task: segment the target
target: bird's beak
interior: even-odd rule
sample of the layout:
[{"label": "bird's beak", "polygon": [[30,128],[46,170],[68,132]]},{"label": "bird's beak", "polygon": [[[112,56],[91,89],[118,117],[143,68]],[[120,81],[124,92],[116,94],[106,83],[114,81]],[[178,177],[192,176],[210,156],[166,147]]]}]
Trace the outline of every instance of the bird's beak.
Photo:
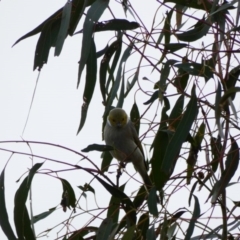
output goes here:
[{"label": "bird's beak", "polygon": [[122,126],[122,125],[119,121],[116,126],[118,127],[116,128],[121,128]]}]

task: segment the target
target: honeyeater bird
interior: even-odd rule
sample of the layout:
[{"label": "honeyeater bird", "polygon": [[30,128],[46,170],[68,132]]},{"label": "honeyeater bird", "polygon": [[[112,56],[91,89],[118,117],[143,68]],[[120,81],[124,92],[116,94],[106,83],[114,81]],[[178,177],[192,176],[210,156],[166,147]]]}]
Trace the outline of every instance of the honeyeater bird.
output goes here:
[{"label": "honeyeater bird", "polygon": [[104,130],[104,139],[107,145],[112,146],[115,150],[110,151],[111,155],[119,161],[125,163],[132,162],[136,171],[139,173],[143,180],[147,190],[151,188],[152,184],[151,180],[148,175],[142,146],[137,134],[137,132],[132,122],[124,110],[120,108],[115,108],[110,111],[107,120]]}]

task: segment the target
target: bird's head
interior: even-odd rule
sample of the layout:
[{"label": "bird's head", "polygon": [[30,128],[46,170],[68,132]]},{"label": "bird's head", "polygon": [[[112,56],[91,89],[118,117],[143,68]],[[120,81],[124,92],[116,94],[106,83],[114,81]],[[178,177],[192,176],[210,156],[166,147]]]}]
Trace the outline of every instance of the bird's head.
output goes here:
[{"label": "bird's head", "polygon": [[123,109],[119,108],[116,108],[112,109],[109,113],[108,118],[107,120],[109,125],[113,127],[120,128],[124,127],[127,123],[128,121],[128,117],[126,113]]}]

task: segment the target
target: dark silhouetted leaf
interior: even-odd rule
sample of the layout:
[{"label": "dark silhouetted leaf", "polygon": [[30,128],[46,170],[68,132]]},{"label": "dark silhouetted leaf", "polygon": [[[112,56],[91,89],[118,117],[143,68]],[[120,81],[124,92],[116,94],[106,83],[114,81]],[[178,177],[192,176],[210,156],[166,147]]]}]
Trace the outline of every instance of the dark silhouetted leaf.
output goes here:
[{"label": "dark silhouetted leaf", "polygon": [[175,104],[172,110],[168,120],[169,122],[169,129],[173,130],[174,132],[177,127],[182,117],[183,108],[184,104],[184,95],[180,95]]},{"label": "dark silhouetted leaf", "polygon": [[102,161],[101,167],[101,171],[106,172],[108,171],[110,165],[113,158],[109,151],[105,151],[107,152],[103,152],[102,155],[103,160]]},{"label": "dark silhouetted leaf", "polygon": [[100,79],[100,88],[102,95],[104,104],[106,100],[106,79],[107,71],[109,66],[109,62],[114,53],[120,48],[121,48],[121,39],[118,39],[112,43],[108,48],[106,51],[104,56],[102,60],[101,59],[100,71],[100,75],[99,73]]},{"label": "dark silhouetted leaf", "polygon": [[203,20],[199,20],[194,27],[194,29],[187,31],[186,31],[182,33],[176,34],[176,36],[180,41],[191,42],[195,41],[201,38],[207,34],[211,25],[211,21],[210,20],[206,20],[206,22]]},{"label": "dark silhouetted leaf", "polygon": [[62,13],[61,23],[57,38],[56,42],[55,53],[54,55],[57,56],[59,56],[61,52],[66,36],[67,37],[70,20],[72,7],[72,1],[67,1],[67,2],[63,8]]},{"label": "dark silhouetted leaf", "polygon": [[221,98],[219,103],[222,107],[224,105],[227,100],[227,99],[231,97],[232,98],[236,96],[234,95],[238,92],[240,92],[240,87],[231,87],[233,88],[229,88],[224,94]]},{"label": "dark silhouetted leaf", "polygon": [[213,77],[213,73],[209,66],[205,65],[204,63],[202,64],[197,63],[193,62],[190,63],[186,62],[187,63],[183,63],[175,64],[174,67],[180,68],[187,72],[188,73],[195,76],[199,76],[204,77],[206,82],[211,78]]},{"label": "dark silhouetted leaf", "polygon": [[140,207],[146,199],[146,190],[144,185],[142,185],[137,193],[135,199],[134,197],[133,203],[136,209]]},{"label": "dark silhouetted leaf", "polygon": [[158,88],[159,88],[159,92],[158,93],[160,101],[164,100],[163,99],[163,95],[165,91],[166,87],[166,82],[168,78],[170,71],[170,67],[178,61],[171,59],[170,60],[166,60],[168,61],[164,64],[164,67],[163,67],[161,72],[160,81],[157,82],[154,87],[155,89]]},{"label": "dark silhouetted leaf", "polygon": [[141,236],[142,234],[143,239],[146,239],[146,234],[149,227],[149,215],[148,213],[144,213],[140,216],[137,226],[139,231],[141,231]]},{"label": "dark silhouetted leaf", "polygon": [[157,201],[156,188],[154,187],[152,187],[149,194],[148,199],[148,206],[150,214],[151,214],[156,217],[158,216]]},{"label": "dark silhouetted leaf", "polygon": [[198,199],[195,195],[193,195],[195,200],[195,203],[193,212],[192,217],[189,224],[188,228],[186,232],[185,240],[189,240],[193,233],[195,226],[195,222],[196,224],[197,220],[200,216],[200,207]]},{"label": "dark silhouetted leaf", "polygon": [[84,91],[83,96],[83,100],[84,102],[82,107],[80,124],[78,129],[77,134],[81,131],[82,127],[84,126],[87,115],[87,112],[94,92],[97,76],[97,68],[96,49],[93,37],[91,40],[91,48],[88,57],[87,61],[86,74],[86,79]]},{"label": "dark silhouetted leaf", "polygon": [[154,226],[153,224],[152,227],[149,229],[148,230],[146,236],[147,236],[146,239],[149,240],[156,240],[156,236]]},{"label": "dark silhouetted leaf", "polygon": [[25,207],[24,212],[23,227],[24,235],[26,240],[34,240],[36,239],[33,232],[31,225],[31,223],[28,212],[26,206]]},{"label": "dark silhouetted leaf", "polygon": [[133,78],[131,82],[128,81],[127,84],[126,89],[126,93],[125,91],[124,97],[126,98],[130,91],[133,87],[137,81],[138,80],[139,72],[137,69],[136,73],[135,73]]},{"label": "dark silhouetted leaf", "polygon": [[58,33],[60,28],[61,18],[57,19],[59,20],[49,22],[44,25],[41,31],[41,33],[36,46],[34,61],[34,65],[33,69],[34,71],[37,67],[39,70],[41,69],[43,65],[47,63],[49,54],[50,48],[55,46],[57,38]]},{"label": "dark silhouetted leaf", "polygon": [[80,81],[82,72],[86,63],[89,58],[89,56],[91,48],[91,42],[94,25],[99,19],[104,11],[108,6],[109,2],[109,0],[96,0],[91,6],[87,12],[83,27],[83,33],[82,44],[81,55],[79,63],[78,78],[77,86],[79,86]]},{"label": "dark silhouetted leaf", "polygon": [[25,216],[27,211],[25,205],[25,204],[27,200],[28,193],[30,189],[32,180],[34,176],[37,171],[43,164],[44,163],[38,163],[33,166],[29,172],[29,175],[25,178],[16,192],[14,202],[14,221],[16,229],[17,234],[19,239],[25,239],[27,232],[24,231],[27,229],[29,230],[30,226],[27,227],[26,224],[28,224],[24,221],[27,220],[27,216]]},{"label": "dark silhouetted leaf", "polygon": [[72,3],[72,8],[71,19],[69,27],[69,35],[72,36],[82,16],[84,12],[85,8],[93,4],[96,0],[73,0]]},{"label": "dark silhouetted leaf", "polygon": [[56,209],[56,207],[50,209],[49,210],[37,215],[33,216],[33,223],[35,223],[45,218],[55,211]]},{"label": "dark silhouetted leaf", "polygon": [[113,224],[112,218],[107,218],[105,219],[104,219],[100,225],[96,234],[96,240],[103,240],[108,239],[109,236],[111,232]]},{"label": "dark silhouetted leaf", "polygon": [[171,2],[184,6],[191,8],[199,9],[209,12],[211,10],[212,6],[212,2],[208,1],[209,0],[204,0],[200,2],[193,1],[177,0],[164,0],[165,4],[167,2]]},{"label": "dark silhouetted leaf", "polygon": [[[240,72],[240,65],[236,67],[231,70],[228,75],[228,80],[227,78],[226,83],[227,89],[229,89],[233,87],[235,87],[236,83],[239,78]],[[231,97],[233,101],[235,97],[235,94],[234,93]]]},{"label": "dark silhouetted leaf", "polygon": [[136,22],[129,22],[128,20],[122,19],[114,19],[110,20],[102,22],[98,22],[94,27],[94,32],[106,31],[111,30],[117,31],[122,30],[131,30],[135,29],[139,27],[139,24]]},{"label": "dark silhouetted leaf", "polygon": [[187,161],[187,184],[190,184],[193,172],[194,172],[194,168],[197,161],[198,155],[199,150],[201,150],[201,145],[205,132],[205,125],[203,121],[199,128],[196,134],[193,139],[193,141],[191,144],[191,146],[189,154]]},{"label": "dark silhouetted leaf", "polygon": [[185,141],[188,135],[192,125],[198,113],[197,99],[195,93],[195,86],[193,86],[191,95],[191,99],[189,102],[181,120],[177,128],[166,149],[164,157],[162,161],[161,169],[159,169],[162,174],[159,174],[160,181],[158,182],[162,184],[158,186],[158,190],[161,186],[162,189],[164,183],[169,179],[170,175],[170,174],[173,170],[175,166],[177,158],[183,142]]},{"label": "dark silhouetted leaf", "polygon": [[0,224],[2,229],[4,233],[8,239],[17,240],[17,239],[13,231],[9,222],[8,215],[6,207],[5,196],[5,185],[4,181],[5,177],[5,167],[4,167],[1,173],[0,178],[0,214]]},{"label": "dark silhouetted leaf", "polygon": [[154,182],[157,189],[157,190],[161,191],[164,183],[163,183],[161,178],[160,177],[161,172],[161,167],[162,163],[169,140],[169,135],[167,131],[167,126],[166,122],[168,118],[166,113],[169,109],[170,107],[168,101],[164,101],[165,104],[162,110],[161,118],[159,128],[152,144],[151,149],[153,148],[153,153],[151,161],[152,165],[152,170]]},{"label": "dark silhouetted leaf", "polygon": [[124,234],[122,240],[126,240],[133,239],[134,235],[135,227],[137,226],[131,226],[131,227],[127,229],[127,230]]},{"label": "dark silhouetted leaf", "polygon": [[131,225],[135,225],[136,223],[136,212],[135,207],[133,203],[128,196],[117,188],[110,185],[97,176],[94,177],[105,187],[105,188],[111,195],[115,197],[120,199],[122,204],[122,207],[127,215],[127,217],[129,220],[129,224]]},{"label": "dark silhouetted leaf", "polygon": [[138,107],[135,101],[134,103],[131,110],[130,114],[130,118],[132,122],[133,122],[136,129],[137,133],[139,133],[140,123],[140,115]]},{"label": "dark silhouetted leaf", "polygon": [[88,147],[81,150],[83,152],[97,151],[101,151],[101,152],[114,150],[115,149],[111,146],[105,145],[94,144],[89,145]]},{"label": "dark silhouetted leaf", "polygon": [[119,66],[117,73],[116,79],[113,84],[111,91],[107,100],[107,104],[106,106],[104,115],[109,112],[114,99],[116,97],[118,89],[119,89],[120,83],[122,79],[122,66],[124,62],[126,62],[131,53],[132,49],[132,44],[127,47],[127,48],[124,52],[120,61]]},{"label": "dark silhouetted leaf", "polygon": [[171,53],[179,50],[187,46],[188,46],[188,44],[182,43],[166,43],[168,44],[164,44],[164,50],[167,51],[171,52]]},{"label": "dark silhouetted leaf", "polygon": [[76,231],[71,235],[70,235],[68,239],[71,240],[82,240],[85,238],[82,238],[90,233],[95,233],[99,230],[98,229],[97,227],[89,226],[88,227],[84,227]]},{"label": "dark silhouetted leaf", "polygon": [[165,36],[165,44],[169,44],[170,43],[170,39],[171,29],[170,31],[171,25],[171,20],[174,9],[171,9],[171,11],[166,13],[166,15],[167,15],[165,20],[163,29],[157,41],[157,45],[158,43],[159,45],[162,40],[163,36]]},{"label": "dark silhouetted leaf", "polygon": [[215,203],[220,194],[224,191],[227,186],[238,168],[239,162],[239,150],[238,145],[234,138],[232,136],[231,139],[231,147],[227,155],[227,158],[225,164],[225,169],[222,174],[219,181],[215,183],[214,188],[213,186],[212,196],[213,194],[211,201],[213,203]]},{"label": "dark silhouetted leaf", "polygon": [[[109,218],[111,217],[113,221],[113,225],[114,224],[118,223],[119,214],[121,207],[121,202],[120,198],[118,198],[114,196],[112,196],[110,200],[108,209],[107,216]],[[123,192],[125,187],[125,184],[121,186],[120,185],[119,190]]]},{"label": "dark silhouetted leaf", "polygon": [[154,92],[149,100],[143,103],[145,105],[147,105],[154,102],[157,98],[158,99],[159,94],[159,90],[158,90]]},{"label": "dark silhouetted leaf", "polygon": [[75,209],[76,203],[76,199],[74,191],[72,187],[68,181],[64,179],[60,178],[59,179],[62,183],[63,191],[62,195],[62,199],[66,199],[65,203],[67,204],[64,204],[63,208],[66,207],[70,208],[70,206],[74,209]]},{"label": "dark silhouetted leaf", "polygon": [[189,195],[188,203],[190,207],[191,204],[191,200],[196,187],[198,183],[198,181],[196,181],[193,185]]}]

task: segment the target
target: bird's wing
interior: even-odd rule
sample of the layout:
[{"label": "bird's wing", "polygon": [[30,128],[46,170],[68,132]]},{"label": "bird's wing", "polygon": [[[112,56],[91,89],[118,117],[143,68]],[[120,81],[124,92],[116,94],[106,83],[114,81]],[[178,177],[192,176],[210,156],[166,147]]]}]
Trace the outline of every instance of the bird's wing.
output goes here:
[{"label": "bird's wing", "polygon": [[142,145],[139,139],[137,132],[133,123],[131,121],[131,125],[132,135],[135,143],[140,150],[143,156],[144,162],[146,169],[148,169],[145,159],[145,157]]}]

